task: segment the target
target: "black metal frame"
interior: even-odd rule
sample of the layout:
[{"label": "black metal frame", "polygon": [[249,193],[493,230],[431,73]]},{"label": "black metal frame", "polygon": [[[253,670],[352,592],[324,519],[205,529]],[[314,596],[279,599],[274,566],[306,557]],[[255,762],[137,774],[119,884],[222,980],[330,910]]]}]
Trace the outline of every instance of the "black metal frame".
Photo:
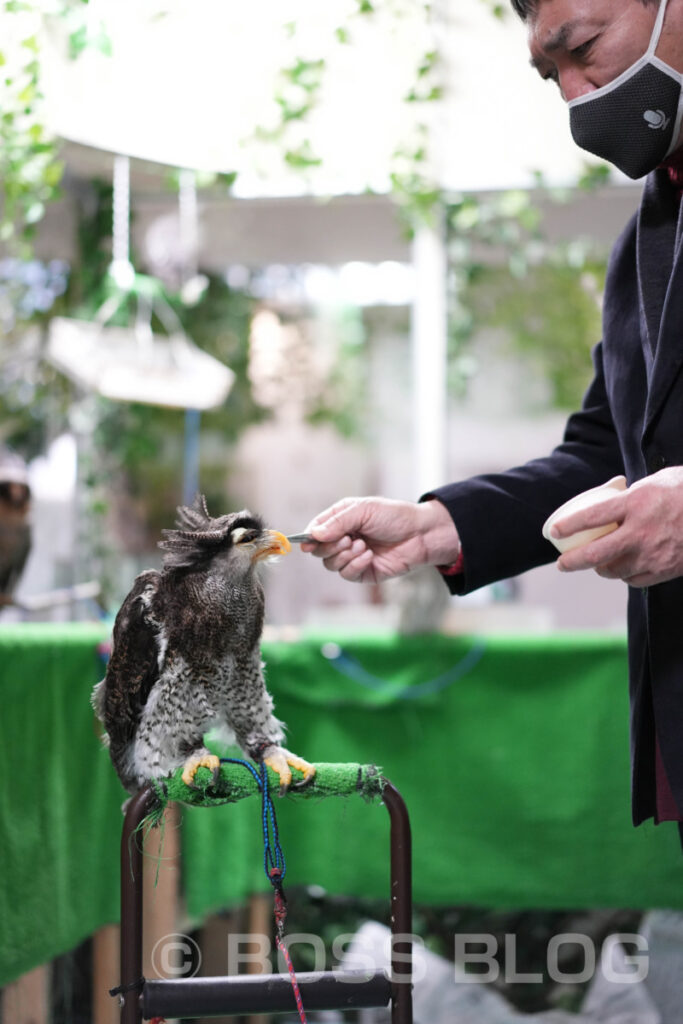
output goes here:
[{"label": "black metal frame", "polygon": [[[124,821],[121,843],[121,981],[120,990],[121,1024],[137,1024],[154,1016],[200,1016],[290,1012],[295,1009],[293,990],[288,977],[280,975],[235,976],[170,980],[145,980],[142,975],[142,938],[143,920],[141,832],[137,831],[156,800],[153,788],[147,786],[130,801]],[[390,816],[391,930],[392,934],[391,977],[384,972],[306,972],[298,976],[305,1007],[315,1009],[385,1006],[391,1001],[391,1024],[412,1024],[412,939],[411,833],[407,808],[400,794],[388,780],[383,780],[382,798]]]}]

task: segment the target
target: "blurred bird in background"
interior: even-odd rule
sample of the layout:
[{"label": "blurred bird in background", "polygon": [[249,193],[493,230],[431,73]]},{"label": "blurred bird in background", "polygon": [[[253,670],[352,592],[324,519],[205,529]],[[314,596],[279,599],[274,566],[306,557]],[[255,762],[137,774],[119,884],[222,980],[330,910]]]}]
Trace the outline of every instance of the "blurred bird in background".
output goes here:
[{"label": "blurred bird in background", "polygon": [[198,496],[191,507],[179,507],[176,529],[163,530],[165,538],[159,545],[165,552],[161,571],[149,570],[138,575],[115,620],[111,659],[104,679],[94,688],[93,705],[105,727],[111,759],[124,787],[132,794],[153,778],[163,778],[184,764],[183,779],[190,786],[200,764],[218,772],[219,759],[204,746],[203,734],[218,729],[226,742],[237,742],[244,754],[273,768],[281,778],[281,792],[290,785],[293,767],[303,772],[303,783],[313,776],[315,767],[282,747],[283,725],[273,714],[273,702],[265,686],[259,648],[264,616],[264,594],[258,571],[265,561],[290,551],[289,541],[281,533],[265,529],[262,520],[247,510],[211,519],[203,496]]},{"label": "blurred bird in background", "polygon": [[0,605],[11,604],[14,591],[26,563],[31,547],[31,529],[29,521],[30,501],[31,494],[29,485],[26,465],[22,458],[7,448],[0,448]]}]

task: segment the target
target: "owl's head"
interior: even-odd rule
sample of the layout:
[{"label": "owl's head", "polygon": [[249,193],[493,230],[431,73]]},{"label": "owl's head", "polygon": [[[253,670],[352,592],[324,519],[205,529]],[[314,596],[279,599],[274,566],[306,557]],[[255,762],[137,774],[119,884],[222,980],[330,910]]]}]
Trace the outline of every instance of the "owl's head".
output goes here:
[{"label": "owl's head", "polygon": [[176,528],[162,530],[165,539],[158,544],[164,551],[163,566],[170,569],[203,568],[214,562],[229,563],[235,570],[248,571],[258,563],[273,556],[285,554],[291,550],[291,545],[285,536],[277,531],[266,529],[261,518],[246,510],[214,518],[209,515],[204,496],[198,494],[191,506],[182,506],[177,509]]}]

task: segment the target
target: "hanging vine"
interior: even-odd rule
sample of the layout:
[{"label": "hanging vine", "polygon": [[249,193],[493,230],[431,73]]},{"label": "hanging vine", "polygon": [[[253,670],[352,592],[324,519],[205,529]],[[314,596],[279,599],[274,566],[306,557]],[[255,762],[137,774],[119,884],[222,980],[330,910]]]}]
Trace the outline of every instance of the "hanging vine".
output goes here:
[{"label": "hanging vine", "polygon": [[[410,113],[410,129],[394,149],[390,171],[391,190],[408,232],[422,221],[433,219],[435,211],[446,211],[451,267],[451,328],[453,365],[463,381],[468,375],[457,368],[479,310],[471,304],[471,286],[481,272],[480,250],[501,252],[510,272],[520,280],[543,252],[541,217],[534,195],[516,190],[487,197],[446,195],[434,177],[431,147],[431,121],[444,92],[444,61],[439,44],[441,28],[437,5],[396,0],[349,0],[346,17],[335,24],[333,17],[328,19],[330,37],[316,55],[314,46],[296,46],[302,28],[296,21],[286,24],[283,31],[293,45],[294,56],[286,61],[276,77],[274,100],[275,119],[255,129],[254,140],[273,149],[288,170],[306,175],[320,167],[324,158],[317,152],[311,125],[324,102],[330,47],[351,47],[368,24],[380,25],[379,19],[412,19],[423,46],[416,45],[413,71],[402,99]],[[63,169],[55,139],[50,137],[42,120],[41,40],[51,24],[57,23],[67,38],[71,57],[92,46],[106,54],[112,52],[105,28],[88,17],[88,0],[5,0],[1,8],[4,26],[9,26],[0,43],[0,67],[4,76],[0,89],[0,173],[1,177],[0,240],[9,250],[26,257],[45,206],[59,195],[59,184]],[[11,303],[25,271],[17,264],[0,284],[6,306]],[[204,184],[213,182],[231,188],[237,175],[207,175]],[[492,0],[479,0],[499,19],[508,7]],[[592,171],[588,181],[594,186],[605,181],[603,168]]]},{"label": "hanging vine", "polygon": [[65,33],[69,56],[74,59],[87,47],[95,47],[104,53],[109,52],[108,39],[102,25],[93,33],[85,17],[88,0],[5,0],[0,6],[0,24],[3,28],[0,45],[0,240],[7,250],[25,258],[30,255],[37,224],[42,219],[47,205],[59,197],[64,166],[59,157],[59,142],[46,128],[43,113],[43,74],[42,49],[46,32],[57,23]]}]

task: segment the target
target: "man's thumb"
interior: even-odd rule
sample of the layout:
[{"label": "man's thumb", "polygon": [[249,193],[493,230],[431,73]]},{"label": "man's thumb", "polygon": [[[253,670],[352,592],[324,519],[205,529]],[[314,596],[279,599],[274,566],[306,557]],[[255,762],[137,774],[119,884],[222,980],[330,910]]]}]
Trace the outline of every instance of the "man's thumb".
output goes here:
[{"label": "man's thumb", "polygon": [[315,539],[321,542],[328,542],[338,540],[358,527],[357,519],[358,517],[354,506],[340,510],[329,518],[319,523],[313,520],[308,529]]}]

